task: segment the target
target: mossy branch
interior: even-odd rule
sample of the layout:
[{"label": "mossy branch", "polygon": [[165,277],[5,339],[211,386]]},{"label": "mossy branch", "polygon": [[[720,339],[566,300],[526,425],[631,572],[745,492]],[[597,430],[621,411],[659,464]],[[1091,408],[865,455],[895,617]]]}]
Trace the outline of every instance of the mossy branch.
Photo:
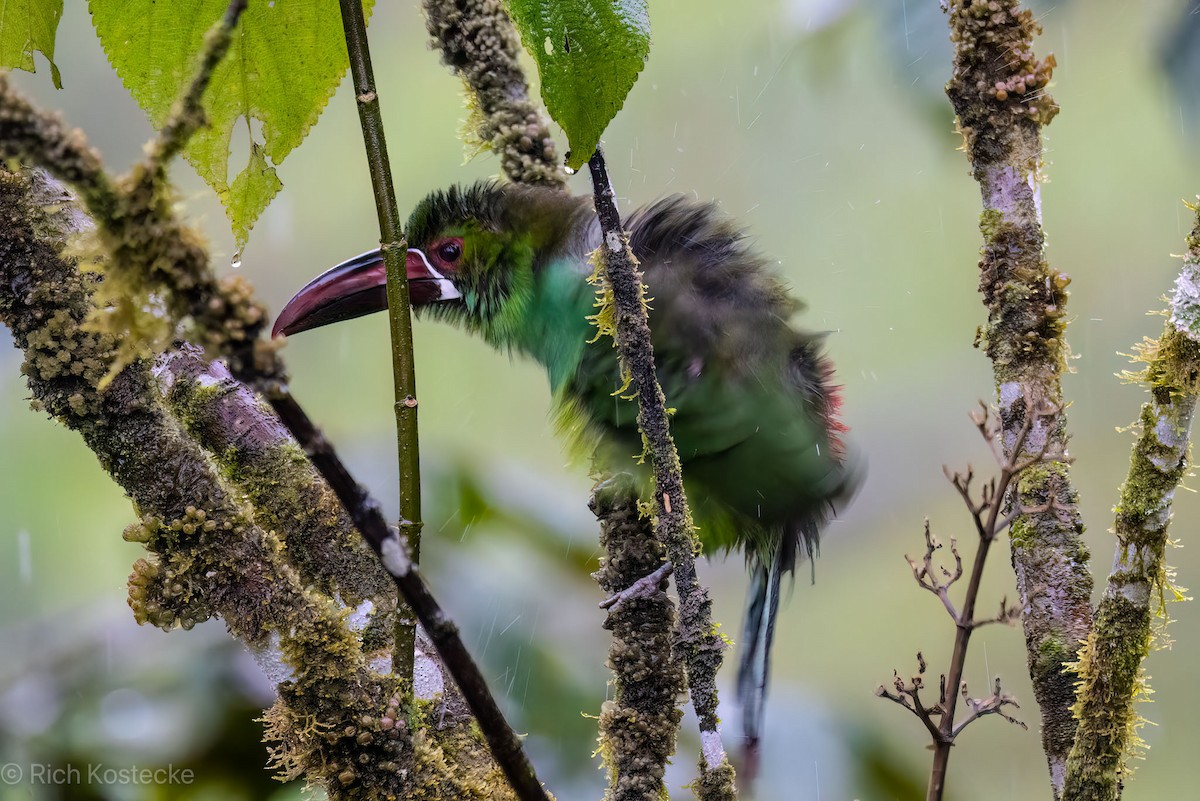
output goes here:
[{"label": "mossy branch", "polygon": [[558,158],[547,120],[538,105],[529,99],[528,85],[518,59],[522,47],[501,0],[424,0],[427,28],[444,61],[465,83],[472,112],[464,133],[465,140],[499,154],[502,170],[512,182],[565,189],[566,177]]},{"label": "mossy branch", "polygon": [[426,793],[444,799],[472,797],[462,776],[439,768],[429,755],[438,749],[438,733],[424,731],[423,713],[416,707],[399,707],[396,679],[370,671],[358,639],[332,600],[304,587],[276,536],[262,527],[254,512],[216,471],[212,459],[188,435],[161,400],[148,360],[138,359],[124,367],[101,389],[119,352],[113,335],[87,326],[98,281],[58,255],[68,236],[89,224],[59,185],[41,180],[33,186],[18,174],[2,173],[0,181],[0,317],[26,355],[24,368],[35,404],[80,434],[111,476],[130,494],[143,519],[126,530],[126,539],[143,543],[151,555],[137,562],[130,580],[130,602],[138,619],[170,630],[219,614],[237,637],[261,650],[275,635],[287,675],[279,685],[280,699],[268,714],[270,735],[280,743],[274,754],[280,771],[325,786],[334,799]]},{"label": "mossy branch", "polygon": [[[223,363],[205,361],[201,349],[185,344],[160,355],[152,369],[168,407],[194,440],[213,455],[223,476],[244,493],[254,507],[256,519],[264,528],[275,531],[288,550],[288,559],[304,584],[351,607],[370,600],[377,610],[394,616],[397,592],[390,578],[362,540],[335,494],[321,477],[282,422],[247,385],[235,380]],[[391,642],[375,644],[390,653]]]},{"label": "mossy branch", "polygon": [[683,485],[681,464],[670,432],[665,399],[656,374],[642,278],[622,225],[602,153],[598,150],[589,161],[596,209],[604,242],[596,255],[605,292],[611,292],[615,323],[611,333],[638,400],[637,424],[644,440],[654,475],[655,537],[662,543],[673,566],[680,607],[675,645],[685,666],[689,692],[699,721],[702,742],[701,775],[695,787],[708,789],[701,799],[733,797],[733,775],[720,737],[716,680],[725,644],[714,627],[707,590],[698,580],[694,562],[699,549]]},{"label": "mossy branch", "polygon": [[[600,521],[605,563],[594,576],[605,591],[614,594],[605,626],[614,633],[608,666],[613,670],[617,696],[601,708],[599,750],[609,768],[608,799],[658,799],[665,796],[664,767],[674,750],[681,714],[679,703],[683,668],[678,647],[668,648],[661,635],[675,626],[674,605],[655,580],[629,609],[621,600],[633,588],[646,584],[648,575],[660,567],[665,550],[650,521],[638,515],[638,488],[616,476],[598,485],[591,507]],[[515,31],[499,0],[424,0],[428,30],[444,61],[465,82],[473,110],[464,137],[498,153],[504,173],[513,183],[541,185],[565,191],[567,177],[558,160],[545,116],[528,95],[528,86],[517,56],[521,48]],[[704,756],[700,761],[703,777],[695,786],[702,799],[715,799],[732,793],[732,767],[710,770]]]},{"label": "mossy branch", "polygon": [[[108,253],[105,284],[108,304],[101,324],[128,346],[118,363],[135,357],[135,341],[143,347],[164,346],[178,337],[202,344],[208,354],[224,357],[233,376],[263,395],[346,509],[356,529],[372,527],[387,534],[379,503],[354,479],[330,443],[290,393],[285,366],[278,355],[279,341],[265,341],[260,335],[267,322],[266,311],[242,276],[217,279],[198,235],[175,217],[175,196],[168,182],[161,154],[180,150],[179,138],[195,131],[195,108],[182,101],[163,133],[150,148],[150,157],[127,177],[113,182],[81,132],[65,127],[59,118],[34,107],[0,75],[0,153],[43,167],[76,190],[96,225],[96,249]],[[187,97],[199,97],[212,56],[206,52]],[[230,13],[208,36],[209,47],[223,43],[222,27],[230,24]],[[166,300],[165,318],[148,311],[150,295]]]},{"label": "mossy branch", "polygon": [[1136,702],[1148,694],[1142,664],[1153,644],[1155,631],[1166,624],[1165,602],[1182,598],[1182,590],[1172,585],[1171,573],[1164,560],[1174,492],[1189,468],[1189,433],[1200,387],[1200,218],[1200,207],[1192,207],[1198,214],[1172,300],[1170,317],[1158,341],[1146,340],[1138,349],[1137,358],[1146,368],[1136,377],[1151,395],[1142,408],[1128,474],[1115,511],[1116,552],[1103,597],[1097,609],[1094,626],[1078,661],[1079,685],[1076,713],[1080,723],[1068,761],[1064,798],[1074,801],[1116,801],[1129,771],[1128,760],[1136,756],[1141,743],[1137,731],[1144,721],[1136,710]]},{"label": "mossy branch", "polygon": [[[1000,440],[1006,456],[1028,456],[1045,449],[1049,460],[1024,473],[1009,498],[1021,512],[1010,528],[1013,560],[1022,607],[1029,667],[1042,720],[1042,737],[1055,798],[1061,793],[1067,755],[1075,736],[1074,675],[1067,666],[1090,629],[1092,579],[1087,567],[1088,554],[1082,539],[1083,524],[1065,457],[1068,436],[1061,381],[1068,353],[1064,336],[1068,278],[1045,262],[1038,176],[1042,158],[1041,129],[1059,109],[1046,91],[1054,65],[1053,57],[1035,58],[1032,41],[1040,29],[1030,12],[1013,0],[982,2],[955,0],[946,4],[955,53],[953,74],[945,89],[953,105],[973,173],[982,193],[980,288],[989,317],[980,337],[992,362],[1001,422]],[[1022,454],[1013,449],[1017,435],[1028,416],[1041,407],[1059,410],[1035,422]]]},{"label": "mossy branch", "polygon": [[[90,250],[104,253],[109,270],[102,285],[108,291],[126,281],[120,297],[105,299],[106,319],[119,320],[123,302],[130,322],[151,318],[167,320],[164,330],[142,331],[125,327],[118,336],[110,324],[104,333],[127,348],[108,361],[96,387],[120,373],[121,365],[134,364],[141,348],[175,338],[175,330],[227,357],[233,374],[261,389],[342,501],[356,526],[378,554],[400,546],[373,500],[348,473],[334,452],[288,392],[276,345],[256,338],[267,318],[244,280],[216,282],[198,236],[174,217],[174,196],[161,171],[142,164],[122,182],[111,182],[80,132],[66,129],[58,119],[34,108],[0,75],[0,153],[50,168],[64,179],[79,182],[80,195],[96,222],[96,240]],[[401,594],[424,612],[422,620],[444,661],[466,695],[474,694],[471,705],[492,750],[509,765],[509,774],[529,767],[516,737],[504,721],[482,677],[420,576],[402,559],[392,557],[390,573]],[[143,307],[152,293],[163,299],[167,314],[160,317]],[[527,785],[536,785],[530,769],[523,774]]]},{"label": "mossy branch", "polygon": [[590,505],[601,524],[600,544],[605,554],[594,577],[603,590],[618,599],[610,605],[604,627],[614,634],[607,663],[613,672],[614,694],[601,708],[599,749],[611,776],[605,801],[659,801],[667,796],[663,777],[667,760],[674,754],[682,712],[676,704],[686,689],[682,662],[672,653],[672,634],[675,622],[674,607],[666,592],[665,574],[634,597],[627,592],[663,566],[667,549],[654,535],[650,522],[640,514],[636,488],[624,473],[597,486]]}]

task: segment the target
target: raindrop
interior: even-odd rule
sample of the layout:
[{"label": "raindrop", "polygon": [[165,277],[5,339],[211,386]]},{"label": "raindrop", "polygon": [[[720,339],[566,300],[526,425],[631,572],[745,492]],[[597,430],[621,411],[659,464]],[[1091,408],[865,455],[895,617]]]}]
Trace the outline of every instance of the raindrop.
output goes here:
[{"label": "raindrop", "polygon": [[19,574],[22,582],[26,584],[32,583],[33,573],[31,539],[29,532],[22,529],[17,534],[17,543]]},{"label": "raindrop", "polygon": [[242,265],[242,253],[240,249],[234,251],[231,261],[231,267],[234,269],[239,269]]},{"label": "raindrop", "polygon": [[105,732],[118,741],[129,742],[151,742],[162,733],[162,726],[169,722],[151,700],[140,693],[128,688],[117,688],[103,697],[100,704],[100,722]]}]

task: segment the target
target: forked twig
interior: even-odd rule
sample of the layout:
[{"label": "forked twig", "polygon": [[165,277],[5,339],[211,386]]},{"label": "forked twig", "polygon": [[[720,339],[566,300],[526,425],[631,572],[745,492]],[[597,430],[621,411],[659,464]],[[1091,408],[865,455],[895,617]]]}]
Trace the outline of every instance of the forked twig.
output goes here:
[{"label": "forked twig", "polygon": [[[1007,457],[997,441],[1002,429],[1000,422],[985,405],[970,415],[1000,468],[999,473],[974,490],[975,471],[969,466],[961,473],[942,468],[970,514],[978,540],[961,606],[956,606],[949,591],[966,573],[956,537],[950,539],[949,549],[954,567],[939,564],[934,555],[944,546],[932,532],[928,518],[924,524],[925,552],[920,559],[905,555],[917,585],[939,598],[955,625],[956,633],[949,668],[940,677],[938,702],[927,707],[919,695],[924,688],[927,665],[921,652],[917,654],[918,670],[907,682],[895,671],[891,689],[880,684],[875,693],[913,712],[930,733],[935,751],[927,799],[936,801],[942,797],[950,750],[958,735],[975,719],[994,713],[1017,725],[1026,726],[1005,711],[1008,707],[1019,708],[1016,699],[1002,691],[997,677],[992,694],[982,698],[972,699],[962,678],[971,634],[979,627],[997,623],[1012,624],[1021,619],[1022,609],[1002,598],[996,616],[976,619],[975,610],[987,555],[994,540],[1022,514],[1053,508],[1053,498],[1040,510],[1022,509],[1011,491],[1022,472],[1050,457],[1057,462],[1065,460],[1064,454],[1050,454],[1052,438],[1047,436],[1034,454],[1024,454],[1031,435],[1042,421],[1055,415],[1060,410],[1045,405],[1037,406],[1026,396],[1026,413]],[[956,723],[955,710],[960,694],[969,713]]]}]

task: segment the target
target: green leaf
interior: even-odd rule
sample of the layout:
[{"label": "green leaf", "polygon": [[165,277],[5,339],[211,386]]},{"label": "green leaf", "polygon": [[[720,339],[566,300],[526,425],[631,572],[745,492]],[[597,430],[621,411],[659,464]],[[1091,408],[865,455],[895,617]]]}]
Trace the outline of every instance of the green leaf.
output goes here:
[{"label": "green leaf", "polygon": [[58,89],[62,88],[60,72],[54,61],[54,54],[56,31],[63,11],[63,0],[6,0],[0,7],[0,68],[17,68],[36,73],[34,51],[40,51],[49,62],[53,84]]},{"label": "green leaf", "polygon": [[246,169],[236,178],[223,198],[233,224],[235,237],[240,247],[248,238],[250,227],[282,187],[274,168],[267,163],[262,148],[255,143],[252,147],[250,162]]},{"label": "green leaf", "polygon": [[567,167],[578,170],[594,152],[605,129],[620,109],[643,67],[649,52],[650,34],[646,0],[508,0],[508,6],[524,45],[536,62],[541,80],[541,95],[549,113],[567,134],[570,148],[567,158]]},{"label": "green leaf", "polygon": [[[220,195],[240,250],[259,215],[282,185],[274,170],[305,137],[337,87],[348,65],[338,0],[252,0],[242,16],[227,58],[217,67],[203,100],[209,124],[193,137],[183,153],[204,180]],[[101,44],[119,77],[156,126],[162,126],[175,102],[192,80],[206,32],[224,14],[229,0],[90,0],[89,7]],[[250,132],[249,162],[229,181],[230,140],[239,120]]]}]

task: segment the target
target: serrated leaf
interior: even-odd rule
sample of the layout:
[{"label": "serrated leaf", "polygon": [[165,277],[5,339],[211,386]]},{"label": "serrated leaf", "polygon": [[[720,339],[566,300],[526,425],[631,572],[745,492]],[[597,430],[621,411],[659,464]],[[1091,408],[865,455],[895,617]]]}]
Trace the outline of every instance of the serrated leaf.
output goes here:
[{"label": "serrated leaf", "polygon": [[274,167],[268,164],[261,148],[256,143],[252,148],[249,166],[233,181],[222,201],[228,210],[232,221],[235,237],[240,246],[248,238],[250,227],[282,187]]},{"label": "serrated leaf", "polygon": [[649,52],[650,30],[646,0],[508,0],[508,7],[526,49],[536,62],[540,74],[542,98],[550,115],[567,132],[570,148],[567,158],[567,167],[579,169],[594,152],[604,131],[620,109],[643,67]]},{"label": "serrated leaf", "polygon": [[[216,69],[203,101],[209,123],[193,137],[183,153],[203,179],[220,195],[240,249],[261,212],[281,186],[275,168],[303,140],[336,89],[348,65],[338,0],[253,0],[243,14],[227,57]],[[229,0],[90,0],[89,8],[103,48],[121,80],[157,127],[167,119],[175,100],[192,80],[206,31],[224,14]],[[230,139],[238,121],[251,130],[250,159],[231,182],[229,178]]]},{"label": "serrated leaf", "polygon": [[34,51],[40,51],[50,64],[52,82],[56,88],[62,89],[61,76],[54,60],[55,39],[63,8],[63,0],[6,0],[0,7],[0,68],[17,68],[36,73]]}]

